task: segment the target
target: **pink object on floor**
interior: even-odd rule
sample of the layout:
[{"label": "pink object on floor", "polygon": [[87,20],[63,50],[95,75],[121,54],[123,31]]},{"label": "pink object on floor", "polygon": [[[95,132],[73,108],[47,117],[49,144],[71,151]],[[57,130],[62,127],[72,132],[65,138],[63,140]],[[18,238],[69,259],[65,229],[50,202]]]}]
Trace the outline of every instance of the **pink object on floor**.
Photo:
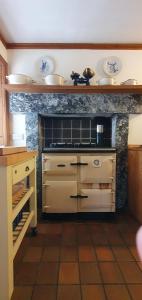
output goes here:
[{"label": "pink object on floor", "polygon": [[139,256],[142,262],[142,226],[141,226],[138,231],[136,235],[136,243]]}]

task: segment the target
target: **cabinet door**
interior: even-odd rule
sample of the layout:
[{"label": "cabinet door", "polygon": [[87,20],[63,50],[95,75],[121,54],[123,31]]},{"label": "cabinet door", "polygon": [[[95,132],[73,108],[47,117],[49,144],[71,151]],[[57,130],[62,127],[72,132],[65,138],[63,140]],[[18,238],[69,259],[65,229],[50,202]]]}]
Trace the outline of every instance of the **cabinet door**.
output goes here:
[{"label": "cabinet door", "polygon": [[63,156],[57,155],[53,155],[43,154],[43,171],[47,171],[49,175],[50,174],[76,174],[77,172],[77,164],[76,166],[77,160],[77,156],[69,155],[70,156],[61,155]]},{"label": "cabinet door", "polygon": [[80,178],[81,182],[91,183],[96,182],[109,182],[111,181],[113,176],[114,176],[114,170],[115,160],[113,156],[114,155],[108,155],[102,156],[96,155],[94,156],[80,156],[80,161],[82,164],[80,167]]},{"label": "cabinet door", "polygon": [[128,154],[128,202],[129,208],[132,214],[141,224],[142,222],[142,152],[141,148],[137,149],[129,149]]},{"label": "cabinet door", "polygon": [[79,211],[85,211],[89,212],[98,211],[115,211],[115,195],[113,191],[109,189],[98,190],[100,189],[81,189],[81,193],[82,198],[79,198],[78,201]]},{"label": "cabinet door", "polygon": [[43,186],[42,192],[43,198],[42,204],[43,208],[43,212],[56,213],[64,213],[68,212],[69,213],[76,212],[77,210],[77,198],[73,197],[77,195],[77,183],[74,181],[69,181],[65,182],[59,181],[47,181]]}]

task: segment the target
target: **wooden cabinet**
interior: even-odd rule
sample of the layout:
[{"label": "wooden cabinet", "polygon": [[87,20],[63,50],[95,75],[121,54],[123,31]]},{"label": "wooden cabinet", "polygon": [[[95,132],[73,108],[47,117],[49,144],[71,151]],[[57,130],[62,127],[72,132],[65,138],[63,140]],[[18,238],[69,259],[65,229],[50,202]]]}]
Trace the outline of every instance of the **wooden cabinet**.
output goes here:
[{"label": "wooden cabinet", "polygon": [[0,145],[6,145],[8,141],[8,132],[7,134],[8,129],[8,125],[7,110],[8,110],[6,98],[6,92],[2,87],[2,86],[5,82],[5,77],[7,73],[7,64],[1,56],[0,57]]},{"label": "wooden cabinet", "polygon": [[142,147],[138,147],[134,146],[135,147],[131,147],[128,151],[128,202],[129,208],[134,217],[142,224]]},{"label": "wooden cabinet", "polygon": [[37,224],[36,184],[36,152],[21,152],[23,153],[12,154],[4,156],[0,156],[0,215],[0,272],[3,276],[0,276],[0,299],[10,300],[13,290],[14,275],[13,272],[13,261],[29,225],[34,230]]},{"label": "wooden cabinet", "polygon": [[64,153],[66,154],[43,154],[42,159],[42,211],[45,213],[58,213],[89,212],[115,212],[115,191],[116,153],[104,153],[100,154],[98,153],[70,154]]}]

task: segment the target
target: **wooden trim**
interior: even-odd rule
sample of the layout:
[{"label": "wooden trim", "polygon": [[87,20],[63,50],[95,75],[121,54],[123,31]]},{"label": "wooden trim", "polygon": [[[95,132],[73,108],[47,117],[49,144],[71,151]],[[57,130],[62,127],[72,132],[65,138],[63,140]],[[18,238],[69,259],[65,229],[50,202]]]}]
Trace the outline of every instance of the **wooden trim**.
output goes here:
[{"label": "wooden trim", "polygon": [[3,133],[3,138],[2,142],[5,146],[6,145],[9,143],[9,107],[8,94],[4,88],[3,87],[3,83],[4,85],[6,81],[6,77],[5,77],[8,73],[8,65],[7,63],[1,55],[0,56],[0,61],[2,65],[2,72],[1,77],[2,75],[2,84],[0,84],[1,94],[1,100],[0,98],[1,103],[3,116],[2,115],[2,120],[0,120],[1,123],[2,121]]},{"label": "wooden trim", "polygon": [[83,49],[90,50],[142,50],[142,44],[136,43],[7,43],[6,45],[8,50],[9,49],[76,49],[85,50]]},{"label": "wooden trim", "polygon": [[99,94],[118,93],[125,93],[142,94],[142,85],[103,85],[81,86],[67,85],[61,86],[53,85],[38,85],[14,84],[4,84],[3,87],[7,92],[24,93],[60,93],[65,94],[69,93],[74,94],[94,94],[101,93]]},{"label": "wooden trim", "polygon": [[6,49],[7,47],[7,43],[2,34],[0,32],[0,40],[3,44],[5,47]]},{"label": "wooden trim", "polygon": [[0,54],[0,61],[5,65],[6,69],[6,76],[8,73],[8,64],[2,56]]},{"label": "wooden trim", "polygon": [[20,163],[24,163],[25,161],[30,159],[33,158],[38,155],[37,151],[31,151],[27,152],[24,152],[13,154],[2,156],[0,156],[0,164],[1,166],[5,166],[14,165]]}]

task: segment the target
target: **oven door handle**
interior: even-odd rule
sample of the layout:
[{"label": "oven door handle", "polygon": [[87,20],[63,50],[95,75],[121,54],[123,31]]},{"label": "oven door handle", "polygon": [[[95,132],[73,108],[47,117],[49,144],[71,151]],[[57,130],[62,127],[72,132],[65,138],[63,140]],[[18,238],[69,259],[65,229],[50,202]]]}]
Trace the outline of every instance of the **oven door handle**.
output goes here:
[{"label": "oven door handle", "polygon": [[83,199],[84,198],[88,198],[88,195],[83,195],[85,196],[82,195],[78,195],[79,198]]},{"label": "oven door handle", "polygon": [[82,162],[79,163],[80,166],[84,166],[88,165],[88,163]]},{"label": "oven door handle", "polygon": [[78,164],[78,162],[74,162],[76,163],[70,163],[71,166],[77,166]]},{"label": "oven door handle", "polygon": [[81,162],[78,162],[74,163],[70,163],[71,166],[75,166],[88,165],[88,163],[83,162],[85,163]]}]

